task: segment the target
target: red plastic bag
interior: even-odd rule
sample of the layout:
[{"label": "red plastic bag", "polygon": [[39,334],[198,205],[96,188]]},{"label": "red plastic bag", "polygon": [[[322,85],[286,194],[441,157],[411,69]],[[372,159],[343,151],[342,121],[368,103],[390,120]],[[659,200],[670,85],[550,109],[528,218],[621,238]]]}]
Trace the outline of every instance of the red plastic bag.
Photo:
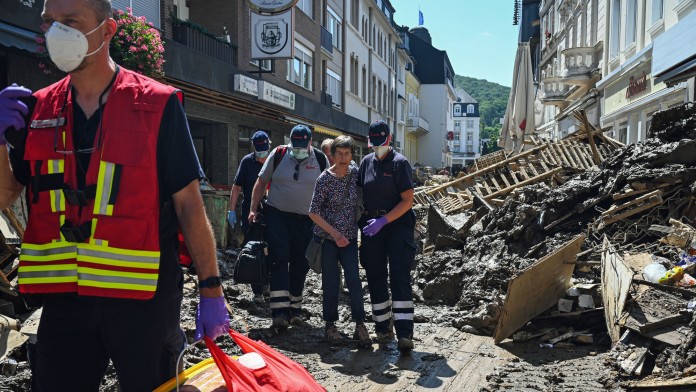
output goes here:
[{"label": "red plastic bag", "polygon": [[309,372],[300,364],[283,355],[261,341],[255,341],[235,331],[230,329],[230,335],[244,353],[254,352],[260,355],[267,365],[259,369],[253,370],[243,365],[226,354],[208,337],[203,338],[227,385],[229,392],[245,392],[249,391],[270,392],[325,392],[324,388],[316,382]]}]

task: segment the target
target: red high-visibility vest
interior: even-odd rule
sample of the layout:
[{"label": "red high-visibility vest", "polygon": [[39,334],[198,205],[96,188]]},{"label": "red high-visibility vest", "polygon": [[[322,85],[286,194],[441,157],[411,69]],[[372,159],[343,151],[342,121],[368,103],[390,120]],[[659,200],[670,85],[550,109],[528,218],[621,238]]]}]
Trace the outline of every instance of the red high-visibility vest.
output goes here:
[{"label": "red high-visibility vest", "polygon": [[157,163],[157,141],[163,111],[168,100],[175,91],[181,100],[181,93],[170,87],[128,70],[121,68],[115,79],[102,114],[102,135],[98,128],[93,145],[99,148],[92,153],[85,177],[85,192],[76,195],[77,177],[76,154],[66,154],[55,151],[73,151],[73,95],[70,89],[70,76],[34,94],[38,100],[29,125],[24,157],[30,163],[31,179],[27,189],[30,213],[21,249],[19,271],[19,288],[22,293],[45,293],[76,292],[81,295],[121,298],[148,299],[153,296],[157,286],[160,258],[159,230],[160,208]]}]

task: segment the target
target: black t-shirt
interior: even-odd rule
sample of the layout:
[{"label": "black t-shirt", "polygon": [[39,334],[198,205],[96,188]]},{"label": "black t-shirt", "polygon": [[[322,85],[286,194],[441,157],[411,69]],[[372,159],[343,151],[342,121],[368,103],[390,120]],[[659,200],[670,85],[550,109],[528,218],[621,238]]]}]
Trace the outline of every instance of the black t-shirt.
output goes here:
[{"label": "black t-shirt", "polygon": [[241,160],[239,168],[234,180],[234,185],[240,186],[242,189],[244,200],[243,198],[242,208],[243,214],[248,215],[250,208],[252,191],[258,177],[259,173],[264,164],[257,160],[254,153],[250,153]]},{"label": "black t-shirt", "polygon": [[[168,100],[163,112],[157,143],[157,163],[160,191],[160,246],[162,254],[161,277],[177,273],[176,263],[167,261],[176,255],[178,223],[172,201],[172,195],[176,193],[195,180],[203,178],[204,174],[197,157],[183,107],[177,96],[173,94]],[[73,124],[75,145],[79,148],[91,147],[99,127],[100,110],[96,111],[88,120],[79,105],[75,104]],[[24,149],[10,148],[9,155],[14,175],[18,182],[25,186],[29,185],[31,173],[29,162],[24,159]],[[91,153],[78,153],[86,171]],[[77,168],[79,176],[84,184],[84,174]]]},{"label": "black t-shirt", "polygon": [[362,187],[363,191],[363,200],[365,209],[370,211],[381,210],[389,211],[397,205],[401,200],[401,193],[414,188],[412,176],[412,170],[409,162],[403,155],[391,149],[382,161],[378,160],[374,153],[369,154],[363,158],[359,168],[358,181],[358,186]]}]

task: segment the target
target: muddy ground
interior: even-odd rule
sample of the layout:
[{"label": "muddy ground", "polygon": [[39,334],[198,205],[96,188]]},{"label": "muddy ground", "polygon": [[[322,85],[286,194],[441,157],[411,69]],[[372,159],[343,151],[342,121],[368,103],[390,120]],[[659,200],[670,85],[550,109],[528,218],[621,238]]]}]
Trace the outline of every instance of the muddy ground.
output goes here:
[{"label": "muddy ground", "polygon": [[[235,312],[233,319],[233,328],[248,332],[253,339],[262,340],[307,368],[317,381],[329,391],[413,391],[426,390],[461,391],[597,391],[616,390],[612,369],[604,359],[607,355],[605,348],[588,345],[561,349],[540,346],[538,342],[514,343],[508,340],[499,346],[494,345],[491,337],[468,333],[461,324],[462,311],[454,306],[422,301],[422,291],[414,281],[416,306],[415,315],[415,349],[411,356],[401,356],[394,343],[383,345],[375,343],[368,349],[361,349],[351,338],[354,325],[350,321],[347,291],[341,294],[339,328],[346,339],[342,345],[331,347],[324,341],[321,314],[321,285],[319,276],[310,271],[308,275],[304,306],[304,325],[291,328],[279,334],[269,328],[271,321],[269,303],[259,306],[251,301],[252,294],[248,285],[235,285],[230,278],[224,281],[225,294]],[[19,363],[16,375],[0,375],[0,391],[29,391],[31,374],[24,352],[15,356]],[[187,275],[185,299],[182,310],[182,325],[190,342],[195,329],[194,317],[197,300],[195,277]],[[188,348],[184,357],[184,367],[189,367],[209,357],[206,347],[201,344]],[[420,263],[440,266],[461,258],[461,251],[449,251],[434,255],[433,264],[421,256]],[[220,266],[227,278],[237,250],[231,249],[219,253]],[[114,392],[119,391],[114,373],[110,369],[100,391]],[[228,354],[241,354],[230,338],[219,338],[218,343]],[[366,281],[363,274],[363,288],[366,313],[370,314],[369,294]],[[368,323],[368,329],[374,334],[373,326]],[[413,272],[418,277],[420,272]]]}]

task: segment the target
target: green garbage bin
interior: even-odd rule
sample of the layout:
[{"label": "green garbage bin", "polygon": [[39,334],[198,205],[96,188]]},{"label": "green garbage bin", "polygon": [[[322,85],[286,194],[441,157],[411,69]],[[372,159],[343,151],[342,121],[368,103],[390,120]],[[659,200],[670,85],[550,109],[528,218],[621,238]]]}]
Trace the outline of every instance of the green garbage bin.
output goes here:
[{"label": "green garbage bin", "polygon": [[226,248],[228,244],[227,239],[227,233],[228,229],[227,216],[229,200],[229,192],[217,190],[201,190],[206,214],[211,224],[214,234],[216,246],[219,248]]}]

